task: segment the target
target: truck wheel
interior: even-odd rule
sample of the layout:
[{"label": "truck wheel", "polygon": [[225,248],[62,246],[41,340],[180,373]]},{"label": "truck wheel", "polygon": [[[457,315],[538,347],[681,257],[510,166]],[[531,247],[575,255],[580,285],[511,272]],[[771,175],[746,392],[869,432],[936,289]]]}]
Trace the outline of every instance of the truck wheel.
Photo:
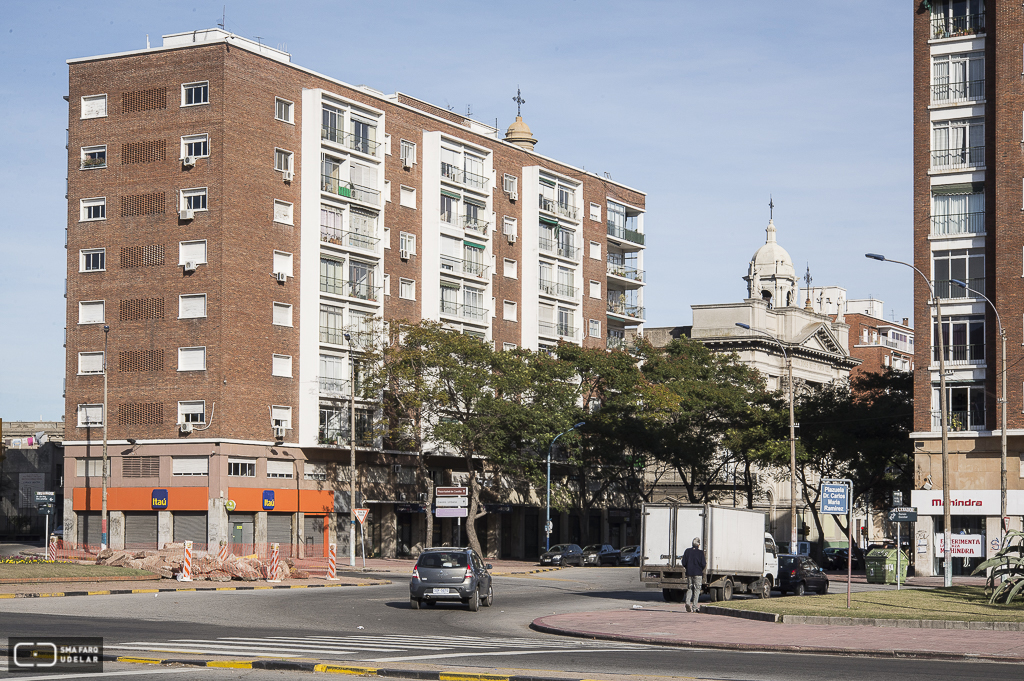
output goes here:
[{"label": "truck wheel", "polygon": [[766,577],[760,581],[760,586],[757,591],[758,595],[761,599],[766,599],[770,598],[771,594],[772,583],[770,578]]},{"label": "truck wheel", "polygon": [[732,600],[734,587],[732,580],[726,580],[724,585],[721,589],[721,600],[726,601]]},{"label": "truck wheel", "polygon": [[665,601],[670,603],[674,602],[674,598],[673,589],[663,588],[663,597]]},{"label": "truck wheel", "polygon": [[722,600],[722,596],[721,589],[716,587],[712,587],[708,589],[709,597],[710,602],[716,602]]}]

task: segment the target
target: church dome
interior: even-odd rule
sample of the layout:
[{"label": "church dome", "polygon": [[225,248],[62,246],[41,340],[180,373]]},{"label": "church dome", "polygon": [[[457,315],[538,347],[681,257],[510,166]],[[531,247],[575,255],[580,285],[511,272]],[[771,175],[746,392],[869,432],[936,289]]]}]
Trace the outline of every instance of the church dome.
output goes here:
[{"label": "church dome", "polygon": [[521,116],[517,116],[515,121],[509,126],[506,133],[505,140],[522,148],[532,151],[537,141],[533,136],[530,128],[523,120]]},{"label": "church dome", "polygon": [[766,229],[767,236],[766,243],[757,250],[750,261],[748,276],[753,276],[755,272],[762,278],[774,276],[793,280],[797,279],[793,262],[788,252],[776,242],[776,229],[771,219]]}]

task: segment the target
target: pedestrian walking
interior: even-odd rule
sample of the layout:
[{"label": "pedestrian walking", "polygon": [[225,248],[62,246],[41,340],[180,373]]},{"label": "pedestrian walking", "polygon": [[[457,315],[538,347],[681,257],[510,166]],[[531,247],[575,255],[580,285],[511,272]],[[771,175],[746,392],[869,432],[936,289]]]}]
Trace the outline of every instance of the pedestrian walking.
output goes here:
[{"label": "pedestrian walking", "polygon": [[706,562],[704,553],[700,548],[700,538],[693,538],[692,546],[683,553],[682,562],[686,572],[688,591],[685,602],[686,612],[699,612],[699,599],[702,587],[703,579],[706,568]]}]

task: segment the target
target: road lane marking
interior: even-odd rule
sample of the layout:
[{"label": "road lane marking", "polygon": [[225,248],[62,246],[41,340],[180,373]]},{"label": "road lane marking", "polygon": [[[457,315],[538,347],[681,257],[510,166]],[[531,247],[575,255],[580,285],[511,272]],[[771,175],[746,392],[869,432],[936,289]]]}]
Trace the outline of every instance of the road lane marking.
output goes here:
[{"label": "road lane marking", "polygon": [[202,668],[196,667],[191,668],[178,668],[151,670],[140,672],[138,669],[132,670],[96,673],[68,674],[38,676],[34,674],[27,675],[18,678],[31,679],[35,681],[59,680],[81,678],[92,678],[90,679],[116,676],[139,675],[140,673],[147,674],[167,674],[195,672]]},{"label": "road lane marking", "polygon": [[[558,653],[562,654],[566,653],[566,648],[511,651],[478,652],[462,653],[450,653],[384,658],[372,658],[364,660],[377,663],[390,662],[400,662],[417,660],[494,656],[513,656]],[[589,649],[585,650],[590,653],[601,652],[622,652],[630,649],[622,648],[609,648],[597,650]]]}]

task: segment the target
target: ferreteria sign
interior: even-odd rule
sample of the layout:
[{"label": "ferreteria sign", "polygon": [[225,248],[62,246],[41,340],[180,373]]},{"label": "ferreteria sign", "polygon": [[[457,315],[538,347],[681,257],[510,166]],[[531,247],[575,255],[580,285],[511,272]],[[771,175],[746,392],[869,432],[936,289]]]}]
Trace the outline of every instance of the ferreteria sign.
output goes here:
[{"label": "ferreteria sign", "polygon": [[[1000,516],[1000,490],[994,490],[951,490],[949,494],[950,498],[950,511],[952,515]],[[919,515],[930,516],[943,516],[943,497],[941,489],[931,490],[912,490],[911,495],[911,506],[917,507]],[[1007,490],[1007,515],[1024,515],[1024,490]]]}]

